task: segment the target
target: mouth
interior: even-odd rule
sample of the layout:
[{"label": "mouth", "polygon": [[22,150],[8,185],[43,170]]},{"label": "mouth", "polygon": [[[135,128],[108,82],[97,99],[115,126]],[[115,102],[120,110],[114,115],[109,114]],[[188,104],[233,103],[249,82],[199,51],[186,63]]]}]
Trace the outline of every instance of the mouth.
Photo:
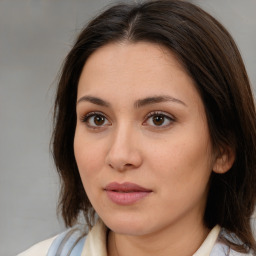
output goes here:
[{"label": "mouth", "polygon": [[142,187],[136,184],[127,182],[120,184],[116,182],[114,182],[107,185],[104,190],[105,190],[107,195],[110,200],[116,204],[123,205],[129,205],[133,204],[142,199],[146,197],[152,193],[152,190]]}]

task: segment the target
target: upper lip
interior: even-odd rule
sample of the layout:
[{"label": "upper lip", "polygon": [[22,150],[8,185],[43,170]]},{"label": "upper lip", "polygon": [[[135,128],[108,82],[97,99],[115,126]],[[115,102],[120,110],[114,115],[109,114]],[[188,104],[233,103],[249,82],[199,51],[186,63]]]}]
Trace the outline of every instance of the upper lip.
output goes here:
[{"label": "upper lip", "polygon": [[109,184],[105,187],[105,190],[110,191],[130,192],[152,192],[152,190],[148,189],[133,183],[127,182],[121,183],[113,182]]}]

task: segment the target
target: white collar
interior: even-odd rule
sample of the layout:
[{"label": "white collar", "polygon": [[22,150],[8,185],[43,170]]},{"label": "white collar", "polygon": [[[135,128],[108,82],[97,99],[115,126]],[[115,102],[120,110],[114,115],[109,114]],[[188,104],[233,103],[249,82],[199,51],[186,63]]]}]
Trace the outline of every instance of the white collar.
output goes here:
[{"label": "white collar", "polygon": [[210,232],[202,244],[199,248],[195,253],[193,256],[209,256],[216,242],[220,232],[220,228],[221,229],[219,225],[216,225]]},{"label": "white collar", "polygon": [[[106,238],[107,233],[107,229],[103,222],[99,220],[92,229],[89,233],[86,239],[86,241],[83,248],[81,256],[107,256],[107,249],[106,244],[107,236]],[[220,226],[216,225],[210,232],[206,238],[203,243],[193,256],[209,256],[214,245],[215,244],[219,234],[220,230]]]}]

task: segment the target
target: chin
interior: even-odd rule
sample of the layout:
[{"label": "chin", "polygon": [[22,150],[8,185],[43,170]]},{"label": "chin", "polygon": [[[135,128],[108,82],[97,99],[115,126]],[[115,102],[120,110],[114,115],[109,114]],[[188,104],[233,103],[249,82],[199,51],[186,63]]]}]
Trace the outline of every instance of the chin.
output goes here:
[{"label": "chin", "polygon": [[110,220],[105,218],[102,218],[103,221],[108,228],[114,232],[120,234],[130,235],[133,236],[138,235],[136,236],[144,235],[148,233],[147,231],[149,227],[148,228],[148,224],[146,224],[146,221],[138,220],[137,220],[134,218],[123,218],[125,217],[119,218],[113,218],[113,216]]}]

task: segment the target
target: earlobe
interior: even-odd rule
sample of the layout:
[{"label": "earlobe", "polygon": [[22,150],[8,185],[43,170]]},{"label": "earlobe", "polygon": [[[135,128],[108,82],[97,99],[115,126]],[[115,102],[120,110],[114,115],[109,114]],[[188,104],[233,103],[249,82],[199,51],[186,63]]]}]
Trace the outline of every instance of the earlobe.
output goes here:
[{"label": "earlobe", "polygon": [[213,171],[216,173],[222,174],[225,173],[230,170],[234,162],[235,158],[235,154],[233,150],[234,149],[228,148],[224,150],[221,150],[221,153],[216,158],[213,167]]}]

